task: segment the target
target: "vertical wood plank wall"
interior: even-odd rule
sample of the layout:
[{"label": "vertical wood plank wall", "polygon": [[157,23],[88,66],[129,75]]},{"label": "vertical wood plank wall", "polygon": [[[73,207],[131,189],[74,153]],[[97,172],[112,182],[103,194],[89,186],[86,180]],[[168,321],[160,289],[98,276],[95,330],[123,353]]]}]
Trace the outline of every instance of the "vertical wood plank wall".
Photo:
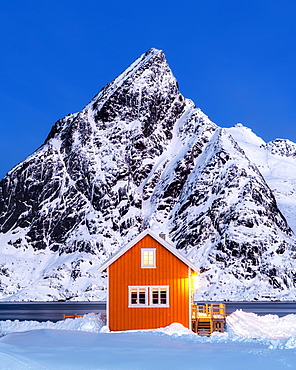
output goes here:
[{"label": "vertical wood plank wall", "polygon": [[[178,322],[187,327],[189,322],[189,281],[188,266],[181,261],[149,235],[147,235],[113,263],[109,267],[109,307],[108,316],[109,327],[111,331],[122,330],[149,329],[161,327],[169,325],[174,322]],[[128,286],[132,285],[169,285],[169,301],[170,307],[136,307],[128,308]],[[141,268],[141,248],[156,248],[156,268]]]}]

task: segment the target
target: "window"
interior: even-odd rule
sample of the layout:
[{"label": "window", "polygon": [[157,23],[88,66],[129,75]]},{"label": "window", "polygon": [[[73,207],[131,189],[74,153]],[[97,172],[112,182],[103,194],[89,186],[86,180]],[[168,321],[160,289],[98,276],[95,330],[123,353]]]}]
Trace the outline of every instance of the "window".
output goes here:
[{"label": "window", "polygon": [[129,286],[129,307],[169,307],[169,286]]},{"label": "window", "polygon": [[146,306],[148,301],[147,299],[148,295],[148,288],[144,286],[145,287],[129,287],[129,306],[139,306],[137,307]]},{"label": "window", "polygon": [[155,305],[159,306],[162,305],[168,305],[168,287],[151,287],[150,290],[151,291],[150,298],[150,304],[154,306]]},{"label": "window", "polygon": [[154,248],[142,248],[141,251],[141,267],[144,268],[155,268],[156,266],[156,249]]}]

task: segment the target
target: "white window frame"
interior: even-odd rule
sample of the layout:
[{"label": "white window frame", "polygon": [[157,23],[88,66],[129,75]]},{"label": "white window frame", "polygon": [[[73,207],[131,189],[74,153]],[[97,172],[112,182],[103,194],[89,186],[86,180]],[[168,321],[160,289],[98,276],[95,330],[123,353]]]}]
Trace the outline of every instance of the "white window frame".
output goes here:
[{"label": "white window frame", "polygon": [[[141,268],[156,268],[156,248],[141,248]],[[144,252],[153,252],[153,264],[147,265],[144,264]]]},{"label": "white window frame", "polygon": [[[169,286],[149,286],[149,303],[150,307],[169,307]],[[166,293],[166,303],[164,304],[159,303],[157,304],[153,304],[153,297],[152,290],[154,289],[158,289],[158,302],[160,302],[160,291],[161,289],[165,289]]]},{"label": "white window frame", "polygon": [[[149,300],[148,299],[148,287],[146,286],[129,286],[128,289],[128,307],[147,307],[148,305]],[[140,289],[144,289],[145,291],[145,304],[132,304],[132,295],[131,297],[132,290],[136,290],[135,289],[137,290],[137,294],[139,298],[139,291]]]},{"label": "white window frame", "polygon": [[[160,308],[169,307],[169,287],[168,285],[162,286],[158,285],[156,286],[128,286],[128,307],[131,308]],[[137,295],[138,294],[140,289],[144,289],[145,291],[145,304],[132,304],[131,294],[133,292],[131,291],[136,289],[138,291]],[[159,301],[160,299],[160,289],[165,289],[166,291],[166,304],[153,304],[152,288],[153,289],[158,289]]]}]

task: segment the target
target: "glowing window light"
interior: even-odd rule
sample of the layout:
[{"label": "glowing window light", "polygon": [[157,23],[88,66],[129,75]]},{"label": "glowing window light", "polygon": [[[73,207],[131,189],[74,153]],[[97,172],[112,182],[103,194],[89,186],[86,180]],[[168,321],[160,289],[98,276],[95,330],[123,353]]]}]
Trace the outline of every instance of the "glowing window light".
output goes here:
[{"label": "glowing window light", "polygon": [[152,268],[156,267],[156,249],[144,248],[142,249],[141,250],[141,267],[144,268]]},{"label": "glowing window light", "polygon": [[193,272],[191,276],[192,282],[192,289],[194,290],[198,290],[200,286],[200,284],[199,275],[195,272]]}]

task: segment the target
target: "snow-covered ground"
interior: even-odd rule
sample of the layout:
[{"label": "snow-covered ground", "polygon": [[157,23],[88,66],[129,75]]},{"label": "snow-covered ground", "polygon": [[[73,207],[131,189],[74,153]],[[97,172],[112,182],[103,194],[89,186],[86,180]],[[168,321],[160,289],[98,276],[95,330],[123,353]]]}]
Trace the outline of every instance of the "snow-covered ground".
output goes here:
[{"label": "snow-covered ground", "polygon": [[168,327],[155,330],[120,332],[108,332],[100,316],[92,314],[86,315],[82,318],[69,319],[55,323],[50,322],[42,323],[31,321],[0,321],[0,370],[6,370],[79,369],[123,369],[157,369],[240,370],[273,370],[296,369],[296,315],[290,315],[280,318],[274,315],[259,316],[241,311],[236,311],[227,318],[227,332],[222,334],[215,333],[210,337],[200,337],[190,331],[179,324],[173,324]]}]

